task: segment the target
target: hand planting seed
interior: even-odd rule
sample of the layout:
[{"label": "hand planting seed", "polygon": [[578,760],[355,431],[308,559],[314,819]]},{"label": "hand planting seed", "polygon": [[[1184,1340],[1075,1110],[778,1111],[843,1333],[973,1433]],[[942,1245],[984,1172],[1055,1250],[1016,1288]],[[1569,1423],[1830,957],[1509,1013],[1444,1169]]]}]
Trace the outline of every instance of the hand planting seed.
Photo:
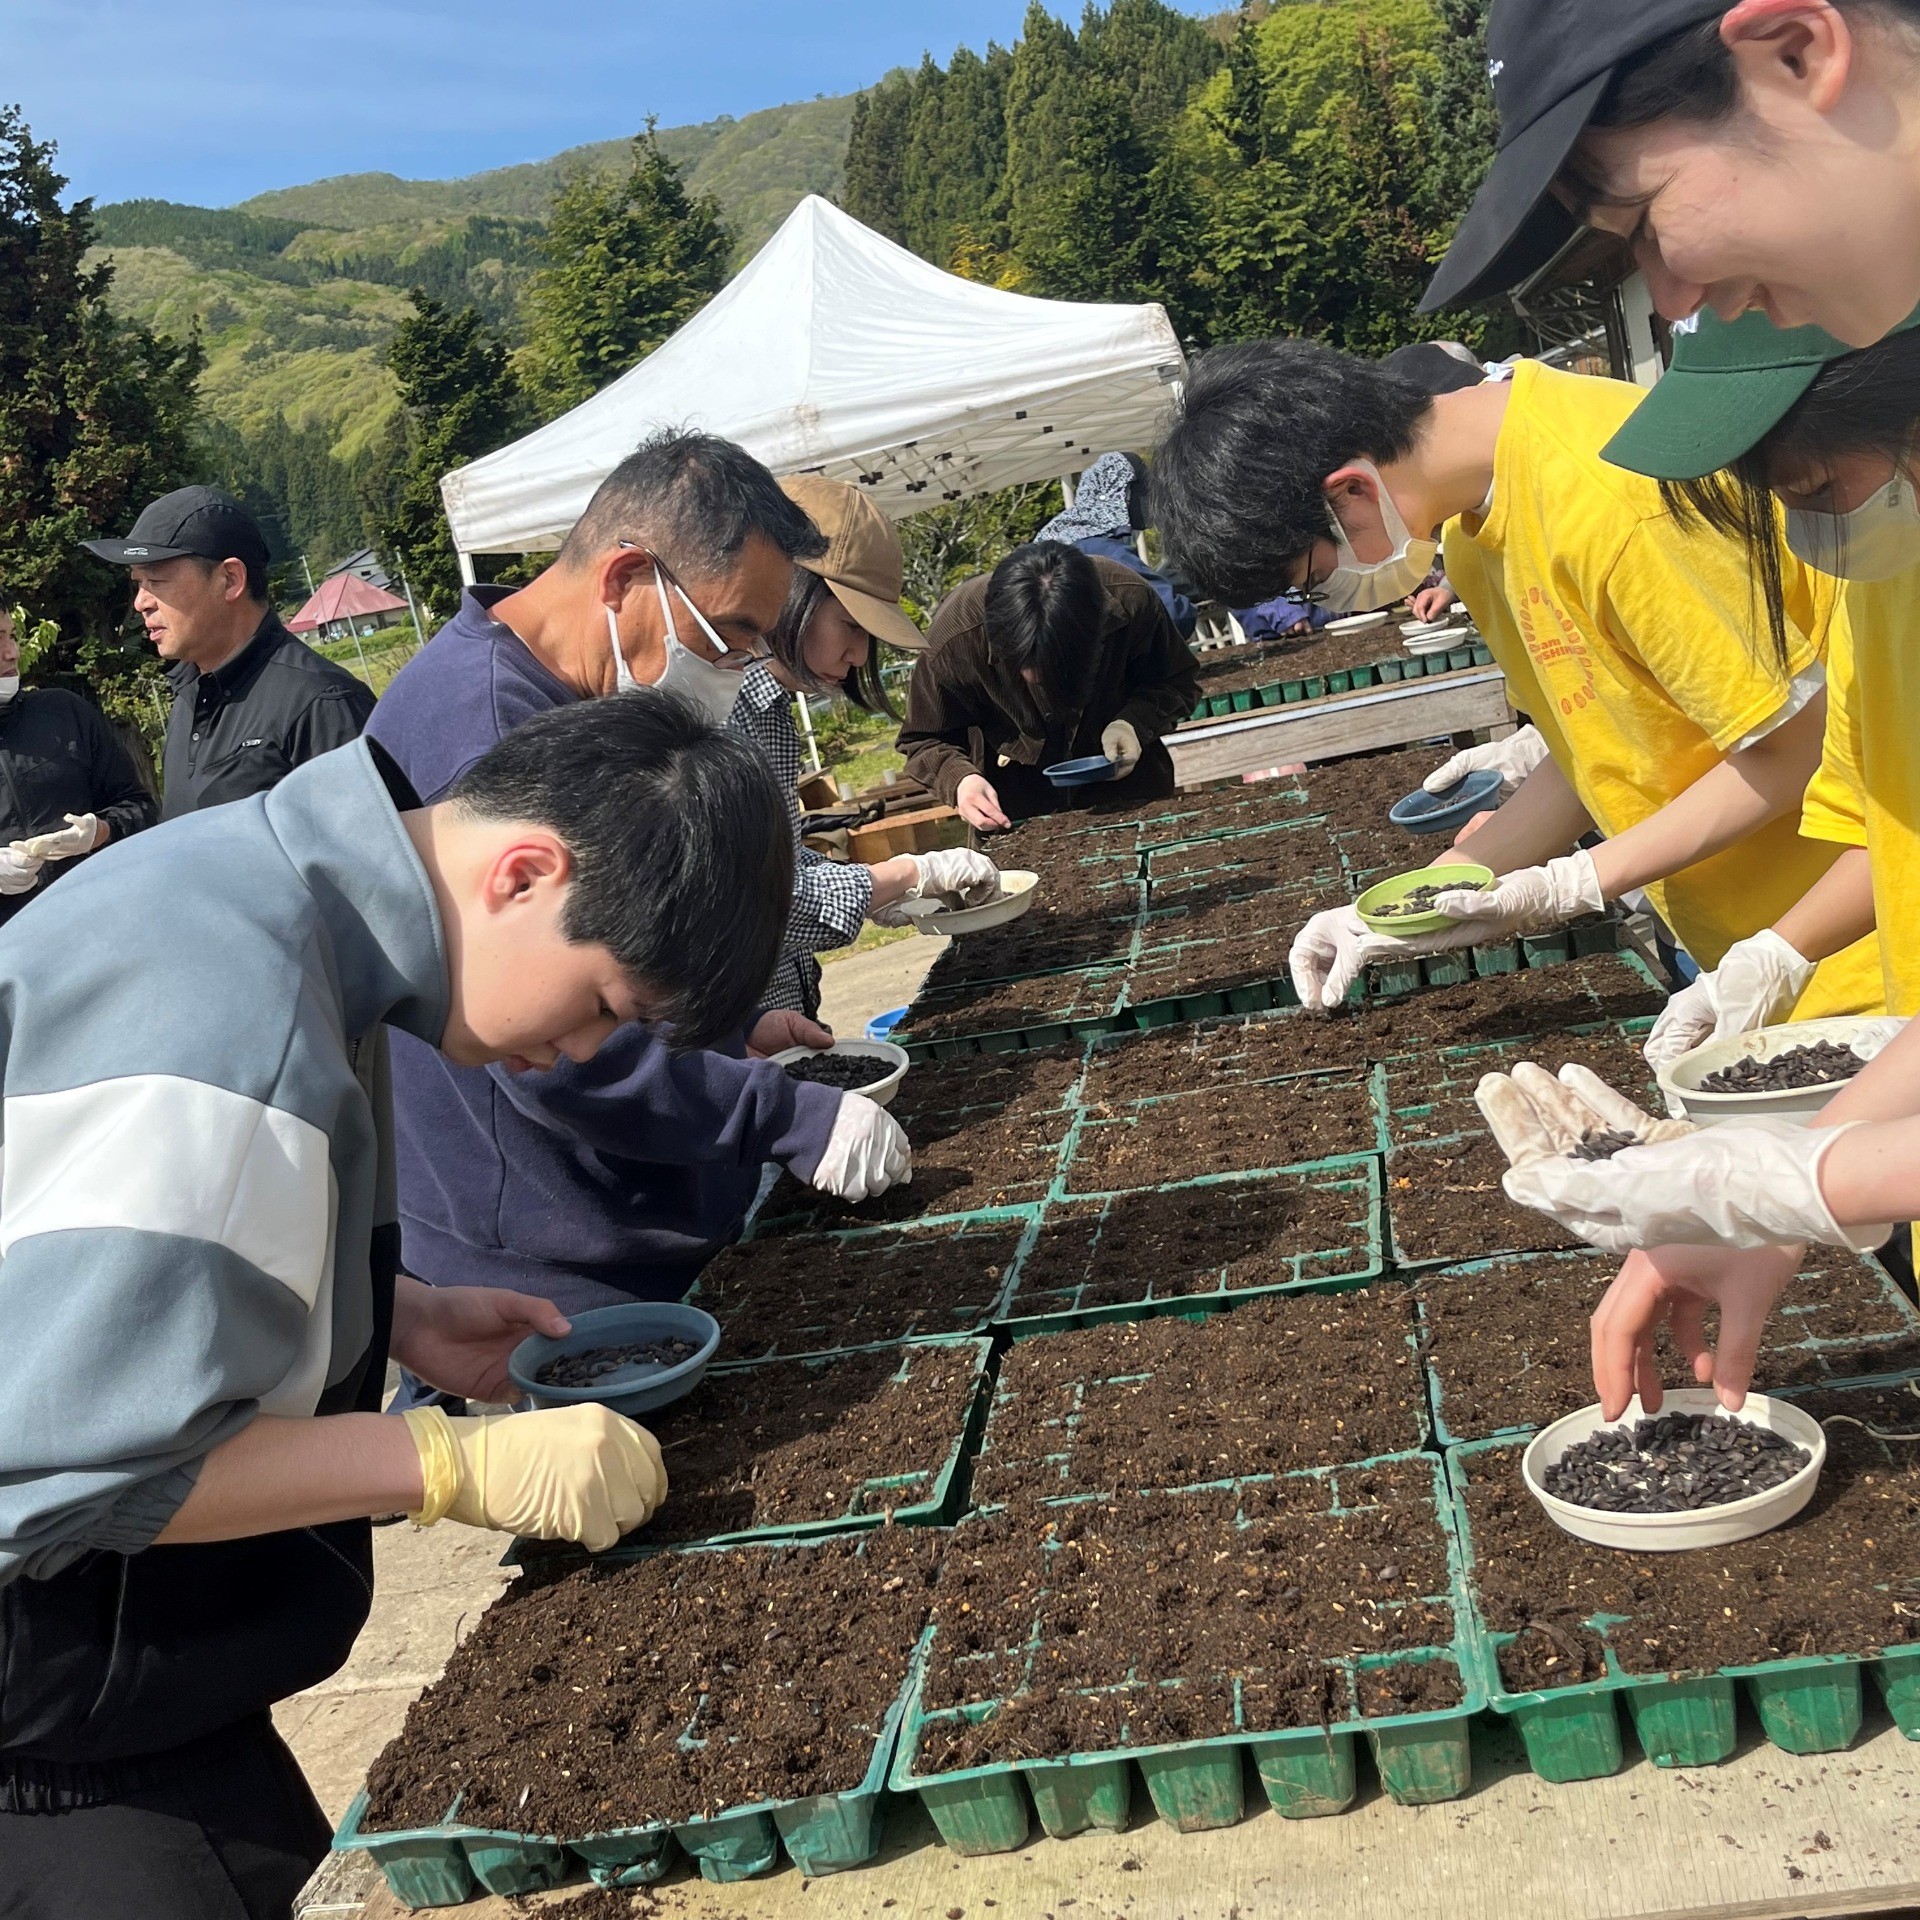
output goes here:
[{"label": "hand planting seed", "polygon": [[886,1060],[824,1051],[805,1058],[784,1063],[784,1072],[796,1080],[833,1087],[843,1091],[859,1091],[888,1077],[894,1069]]},{"label": "hand planting seed", "polygon": [[1749,1055],[1701,1079],[1699,1091],[1721,1094],[1738,1094],[1788,1090],[1842,1083],[1857,1075],[1868,1062],[1849,1047],[1824,1041],[1783,1050],[1767,1061]]},{"label": "hand planting seed", "polygon": [[575,1388],[592,1386],[624,1369],[639,1365],[653,1365],[665,1368],[677,1366],[698,1352],[697,1344],[673,1338],[613,1348],[604,1348],[559,1355],[536,1374],[537,1382],[547,1386]]},{"label": "hand planting seed", "polygon": [[1632,1428],[1604,1428],[1566,1451],[1543,1475],[1545,1491],[1572,1504],[1613,1513],[1667,1513],[1717,1506],[1782,1485],[1810,1462],[1809,1453],[1770,1429],[1722,1414],[1669,1413],[1637,1421]]}]

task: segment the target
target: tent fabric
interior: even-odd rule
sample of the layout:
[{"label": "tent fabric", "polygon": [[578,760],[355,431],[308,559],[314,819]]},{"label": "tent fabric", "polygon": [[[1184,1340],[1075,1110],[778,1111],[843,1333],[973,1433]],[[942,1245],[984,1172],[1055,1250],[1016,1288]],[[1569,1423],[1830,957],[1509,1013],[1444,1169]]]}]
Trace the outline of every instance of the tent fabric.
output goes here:
[{"label": "tent fabric", "polygon": [[286,626],[295,634],[313,631],[327,625],[349,619],[407,611],[407,602],[350,573],[338,573],[327,577]]},{"label": "tent fabric", "polygon": [[817,472],[862,486],[892,519],[1015,482],[1065,477],[1112,448],[1147,448],[1159,438],[1186,363],[1170,321],[1160,305],[1082,304],[1038,299],[972,283],[934,267],[817,196],[808,196],[732,283],[645,361],[549,425],[442,478],[442,493],[455,545],[462,553],[544,551],[557,547],[603,477],[649,433],[684,424],[735,439],[779,473]]}]

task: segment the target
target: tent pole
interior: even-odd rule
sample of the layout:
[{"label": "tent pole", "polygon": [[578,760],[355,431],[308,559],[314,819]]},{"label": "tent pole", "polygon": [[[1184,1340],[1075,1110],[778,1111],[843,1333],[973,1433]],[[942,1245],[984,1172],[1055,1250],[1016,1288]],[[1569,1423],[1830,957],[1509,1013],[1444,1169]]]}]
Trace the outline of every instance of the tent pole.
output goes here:
[{"label": "tent pole", "polygon": [[460,576],[464,585],[470,588],[478,583],[472,555],[464,549],[456,549],[456,555]]},{"label": "tent pole", "polygon": [[1070,474],[1061,476],[1060,483],[1062,491],[1065,509],[1070,511],[1074,505],[1076,481],[1076,476]]},{"label": "tent pole", "polygon": [[811,771],[818,772],[822,770],[823,762],[818,746],[810,711],[810,705],[805,692],[794,695],[811,762]]}]

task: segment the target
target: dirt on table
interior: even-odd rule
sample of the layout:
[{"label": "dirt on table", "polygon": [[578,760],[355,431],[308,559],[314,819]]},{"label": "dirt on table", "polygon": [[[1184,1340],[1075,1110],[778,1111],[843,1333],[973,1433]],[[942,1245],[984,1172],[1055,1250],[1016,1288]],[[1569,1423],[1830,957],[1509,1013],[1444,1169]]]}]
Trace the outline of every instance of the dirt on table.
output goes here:
[{"label": "dirt on table", "polygon": [[854,1542],[839,1538],[808,1547],[746,1548],[586,1566],[544,1583],[523,1577],[493,1604],[409,1711],[402,1731],[373,1765],[365,1825],[372,1832],[437,1825],[458,1795],[463,1823],[571,1839],[611,1829],[706,1816],[758,1801],[849,1790],[860,1783],[926,1617],[943,1538],[922,1529],[883,1529]]},{"label": "dirt on table", "polygon": [[1059,1203],[1050,1206],[1034,1245],[1024,1257],[1007,1313],[1015,1318],[1246,1290],[1363,1272],[1368,1259],[1370,1195],[1361,1183],[1283,1175],[1271,1179],[1128,1193],[1106,1200]]},{"label": "dirt on table", "polygon": [[1453,1635],[1445,1536],[1433,1499],[1431,1463],[1417,1459],[1210,1492],[1125,1494],[1111,1500],[1021,1507],[966,1522],[953,1535],[936,1593],[926,1699],[934,1709],[995,1700],[1012,1704],[976,1725],[934,1721],[914,1759],[919,1773],[1207,1737],[1233,1731],[1232,1682],[1251,1685],[1256,1727],[1274,1729],[1354,1718],[1356,1707],[1344,1662],[1356,1654],[1447,1645]]},{"label": "dirt on table", "polygon": [[1017,1221],[1008,1227],[946,1233],[934,1229],[845,1240],[826,1235],[794,1234],[754,1240],[721,1252],[702,1272],[690,1299],[721,1321],[721,1360],[745,1360],[812,1353],[897,1340],[913,1335],[976,1332],[994,1312],[1021,1231]]},{"label": "dirt on table", "polygon": [[1002,926],[955,937],[928,972],[923,991],[930,993],[1056,969],[1069,970],[1126,960],[1140,909],[1142,889],[1133,881],[1112,879],[1098,885],[1068,884],[1061,873],[1043,875],[1037,900],[1022,916]]},{"label": "dirt on table", "polygon": [[[1638,1553],[1594,1546],[1560,1530],[1520,1482],[1521,1441],[1470,1457],[1467,1499],[1476,1586],[1491,1630],[1523,1635],[1499,1655],[1508,1691],[1555,1687],[1599,1677],[1601,1636],[1588,1622],[1599,1616],[1619,1616],[1604,1634],[1622,1668],[1636,1674],[1689,1673],[1816,1655],[1867,1655],[1920,1636],[1920,1444],[1880,1441],[1853,1425],[1827,1425],[1828,1459],[1812,1501],[1792,1522],[1764,1535],[1698,1553]],[[1901,1389],[1810,1393],[1797,1403],[1818,1418],[1841,1412],[1895,1433],[1920,1433],[1920,1401]]]},{"label": "dirt on table", "polygon": [[972,1488],[977,1505],[1146,1487],[1172,1487],[1363,1460],[1419,1448],[1426,1436],[1424,1388],[1413,1353],[1411,1302],[1405,1289],[1389,1285],[1346,1293],[1263,1300],[1195,1321],[1175,1317],[1094,1327],[1021,1340],[1005,1358]]},{"label": "dirt on table", "polygon": [[1215,1174],[1287,1167],[1340,1156],[1369,1154],[1379,1150],[1377,1115],[1366,1077],[1357,1073],[1180,1093],[1129,1108],[1093,1108],[1079,1135],[1068,1173],[1068,1188],[1079,1193],[1110,1192]]}]

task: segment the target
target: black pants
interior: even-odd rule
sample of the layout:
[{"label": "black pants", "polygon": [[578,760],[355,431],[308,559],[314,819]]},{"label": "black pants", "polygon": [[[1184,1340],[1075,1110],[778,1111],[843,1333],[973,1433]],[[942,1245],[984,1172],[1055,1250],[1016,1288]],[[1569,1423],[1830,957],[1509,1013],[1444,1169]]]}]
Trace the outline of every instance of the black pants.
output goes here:
[{"label": "black pants", "polygon": [[182,1750],[175,1764],[142,1764],[142,1783],[99,1803],[49,1813],[0,1813],[0,1920],[287,1920],[295,1898],[327,1850],[331,1828],[291,1753],[264,1714]]}]

